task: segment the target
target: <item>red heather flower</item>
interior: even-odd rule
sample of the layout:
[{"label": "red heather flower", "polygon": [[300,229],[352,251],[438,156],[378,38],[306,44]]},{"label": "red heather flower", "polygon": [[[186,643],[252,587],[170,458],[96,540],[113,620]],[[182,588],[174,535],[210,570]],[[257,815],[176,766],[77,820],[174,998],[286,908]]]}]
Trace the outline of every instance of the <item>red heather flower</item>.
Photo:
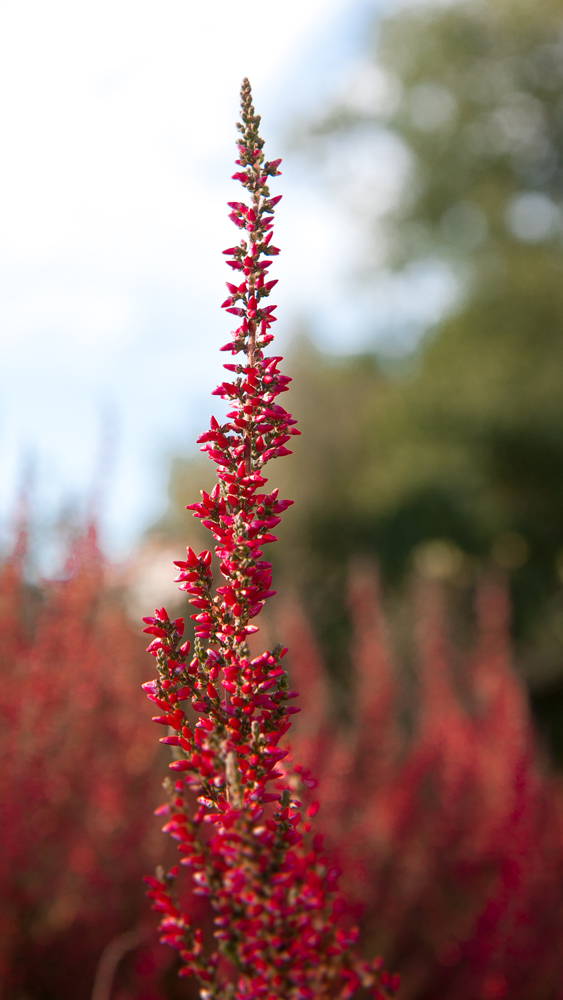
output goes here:
[{"label": "red heather flower", "polygon": [[[270,563],[263,559],[263,545],[277,540],[271,531],[292,501],[278,499],[277,491],[259,492],[267,481],[262,472],[268,460],[291,453],[285,446],[296,432],[294,419],[275,401],[291,380],[279,372],[280,357],[264,357],[264,348],[272,341],[273,307],[263,305],[276,281],[265,281],[266,271],[278,250],[271,242],[272,215],[278,198],[271,198],[267,181],[278,174],[279,160],[265,162],[248,80],[243,81],[237,180],[247,189],[251,203],[231,202],[231,218],[247,236],[225,253],[241,284],[228,283],[229,297],[222,306],[242,320],[223,350],[245,355],[241,363],[224,365],[233,376],[214,391],[231,405],[225,425],[212,418],[209,430],[198,439],[218,468],[216,487],[190,508],[213,535],[223,583],[215,588],[209,550],[197,555],[188,547],[186,560],[177,562],[178,581],[195,608],[195,650],[190,662],[181,619],[171,622],[164,608],[144,620],[152,640],[148,649],[156,657],[158,677],[143,686],[160,713],[153,720],[170,728],[163,742],[173,745],[175,781],[168,780],[169,802],[156,812],[167,819],[164,828],[178,843],[181,865],[191,870],[194,894],[208,898],[215,915],[215,950],[204,948],[203,932],[181,908],[176,889],[179,866],[146,879],[153,907],[161,916],[161,940],[177,950],[183,963],[179,974],[198,978],[202,1000],[322,1000],[351,998],[360,987],[379,1000],[391,996],[399,979],[381,971],[381,961],[363,962],[354,951],[358,930],[338,926],[345,906],[335,888],[339,873],[323,854],[321,836],[310,837],[311,824],[303,818],[295,790],[300,786],[299,769],[287,764],[288,750],[279,746],[297,709],[281,661],[287,650],[279,646],[251,660],[246,638],[259,630],[252,622],[272,592]],[[193,726],[182,704],[188,700],[197,719]]]},{"label": "red heather flower", "polygon": [[[408,691],[388,640],[390,627],[381,605],[378,580],[365,565],[355,565],[351,574],[350,607],[353,641],[350,648],[355,692],[352,726],[338,727],[328,708],[326,673],[300,605],[288,602],[279,623],[291,638],[290,669],[306,699],[291,741],[302,762],[317,776],[315,796],[322,798],[328,848],[345,873],[347,896],[358,904],[364,942],[386,940],[386,950],[402,966],[401,1000],[503,1000],[542,1000],[559,997],[563,973],[563,850],[563,790],[559,776],[548,770],[535,742],[526,694],[511,664],[509,610],[505,585],[490,579],[481,580],[476,589],[476,643],[472,651],[451,645],[443,593],[430,581],[418,582],[414,638],[416,686]],[[408,730],[403,723],[407,705],[410,717]]]}]

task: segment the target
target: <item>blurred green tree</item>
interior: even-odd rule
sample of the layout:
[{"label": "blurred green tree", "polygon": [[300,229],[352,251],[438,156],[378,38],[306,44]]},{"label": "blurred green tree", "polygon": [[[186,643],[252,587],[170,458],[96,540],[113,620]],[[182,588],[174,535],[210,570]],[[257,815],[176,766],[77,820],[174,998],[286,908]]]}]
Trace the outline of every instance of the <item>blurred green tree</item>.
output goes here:
[{"label": "blurred green tree", "polygon": [[[563,658],[563,598],[560,579],[563,544],[563,264],[563,8],[554,0],[468,0],[450,5],[419,5],[404,9],[377,24],[369,68],[362,74],[365,86],[355,109],[343,101],[316,128],[317,136],[338,137],[337,149],[355,134],[385,130],[399,139],[409,161],[401,194],[382,223],[373,207],[373,226],[386,236],[388,263],[398,271],[418,266],[447,268],[458,284],[458,296],[449,313],[423,340],[416,355],[384,394],[374,391],[371,404],[361,415],[362,461],[354,463],[344,501],[314,517],[314,542],[324,548],[335,537],[346,549],[372,548],[392,581],[405,573],[415,548],[419,566],[436,575],[454,575],[469,565],[460,554],[491,559],[512,573],[516,631],[524,659],[533,650],[534,670],[545,677],[560,668]],[[361,209],[370,215],[369,200]]]}]

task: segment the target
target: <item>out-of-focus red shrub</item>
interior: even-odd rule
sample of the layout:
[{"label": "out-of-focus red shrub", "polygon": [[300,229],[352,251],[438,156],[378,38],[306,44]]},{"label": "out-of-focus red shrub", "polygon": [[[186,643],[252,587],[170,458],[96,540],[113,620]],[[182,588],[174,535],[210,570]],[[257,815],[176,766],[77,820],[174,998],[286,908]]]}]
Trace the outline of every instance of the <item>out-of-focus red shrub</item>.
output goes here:
[{"label": "out-of-focus red shrub", "polygon": [[[27,585],[22,568],[22,544],[0,569],[0,668],[2,696],[0,706],[0,996],[5,1000],[89,1000],[102,953],[112,941],[133,930],[144,940],[147,915],[141,877],[161,853],[160,836],[152,814],[159,792],[156,774],[148,775],[155,762],[152,742],[146,735],[144,700],[139,686],[146,668],[144,646],[129,624],[119,598],[112,594],[92,530],[73,544],[63,580],[45,582],[39,589]],[[157,995],[152,984],[155,959],[142,945],[123,962],[132,991],[113,992],[113,997],[153,1000]]]},{"label": "out-of-focus red shrub", "polygon": [[401,1000],[554,1000],[563,996],[563,796],[559,778],[550,773],[536,746],[525,694],[511,664],[506,593],[500,584],[489,580],[482,583],[476,598],[477,642],[471,654],[463,654],[448,642],[441,593],[431,584],[420,585],[415,601],[417,624],[414,636],[416,672],[407,701],[404,679],[391,654],[375,575],[364,567],[353,571],[350,590],[355,696],[354,723],[346,728],[329,718],[321,660],[298,605],[286,606],[281,624],[290,644],[292,676],[313,709],[301,715],[301,730],[294,739],[295,750],[319,780],[320,820],[344,873],[343,887],[362,915],[364,942],[384,953],[391,965],[402,970]]},{"label": "out-of-focus red shrub", "polygon": [[[469,655],[449,643],[439,593],[425,584],[417,595],[416,673],[409,687],[391,652],[375,576],[364,568],[355,570],[352,581],[354,723],[345,728],[332,717],[322,661],[301,611],[286,606],[282,627],[289,640],[292,669],[302,691],[302,710],[294,739],[296,753],[319,779],[320,825],[343,870],[343,887],[361,916],[366,947],[384,952],[403,973],[402,999],[420,1000],[559,1000],[563,971],[563,798],[558,779],[549,773],[536,748],[525,696],[511,666],[505,592],[490,581],[478,593],[478,643]],[[161,763],[155,762],[140,682],[146,677],[146,654],[110,584],[92,532],[74,544],[64,579],[32,587],[24,580],[22,545],[0,568],[0,813],[0,996],[6,1000],[90,1000],[97,972],[108,970],[112,1000],[146,1000],[183,995],[185,984],[162,984],[162,966],[169,954],[149,940],[127,953],[127,933],[145,936],[152,923],[143,898],[141,875],[161,859],[164,840],[151,810],[160,802]]]}]

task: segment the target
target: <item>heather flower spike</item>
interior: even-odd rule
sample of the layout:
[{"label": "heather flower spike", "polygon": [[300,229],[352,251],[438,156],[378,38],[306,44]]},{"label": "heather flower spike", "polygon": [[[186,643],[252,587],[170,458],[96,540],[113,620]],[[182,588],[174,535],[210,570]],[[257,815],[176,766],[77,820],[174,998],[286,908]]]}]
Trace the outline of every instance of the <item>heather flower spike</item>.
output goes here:
[{"label": "heather flower spike", "polygon": [[[381,960],[361,961],[354,948],[358,929],[339,926],[345,908],[336,887],[339,872],[323,854],[321,836],[311,836],[312,805],[305,820],[297,794],[301,782],[282,744],[296,709],[281,662],[286,650],[280,646],[251,659],[246,638],[259,630],[252,623],[272,592],[270,563],[263,559],[263,546],[277,539],[271,532],[291,501],[278,499],[278,491],[260,492],[267,482],[263,472],[267,461],[290,453],[285,446],[297,431],[294,420],[276,401],[291,379],[279,373],[280,357],[266,357],[263,350],[271,342],[274,306],[264,304],[276,282],[267,280],[271,258],[280,251],[271,243],[273,210],[280,197],[270,197],[269,180],[279,174],[279,160],[266,161],[247,79],[242,84],[236,180],[247,190],[248,200],[230,203],[232,221],[243,231],[240,243],[224,252],[240,284],[230,283],[223,307],[241,321],[224,349],[243,359],[224,366],[233,376],[214,391],[231,405],[224,425],[212,417],[210,427],[198,440],[217,466],[217,485],[190,509],[213,534],[222,582],[214,589],[211,553],[187,551],[187,559],[177,562],[179,588],[186,591],[195,610],[195,646],[191,660],[182,619],[171,621],[163,607],[144,619],[159,676],[143,686],[160,713],[153,720],[169,728],[163,742],[173,746],[172,777],[165,782],[170,800],[156,812],[167,819],[163,828],[178,842],[180,865],[146,878],[153,907],[160,915],[161,941],[175,947],[182,961],[180,976],[196,976],[203,1000],[315,1000],[351,998],[362,985],[377,1000],[391,996],[399,981],[381,970]],[[205,945],[203,931],[181,907],[177,883],[181,865],[191,871],[194,894],[207,897],[214,912],[214,946]],[[191,702],[191,715],[181,705]]]}]

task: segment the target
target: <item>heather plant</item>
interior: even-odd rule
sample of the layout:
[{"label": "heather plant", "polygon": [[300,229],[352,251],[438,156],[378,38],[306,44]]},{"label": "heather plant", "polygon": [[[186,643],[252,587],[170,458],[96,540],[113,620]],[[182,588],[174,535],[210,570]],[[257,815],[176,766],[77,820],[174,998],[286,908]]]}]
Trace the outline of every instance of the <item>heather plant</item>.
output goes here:
[{"label": "heather plant", "polygon": [[130,696],[142,677],[144,650],[137,634],[133,631],[91,529],[71,542],[63,578],[29,583],[24,531],[13,554],[0,564],[0,673],[2,688],[0,711],[0,994],[4,1000],[90,1000],[96,971],[107,948],[127,932],[136,934],[137,948],[116,970],[116,984],[129,983],[136,1000],[155,1000],[164,949],[153,950],[142,889],[142,874],[158,857],[153,826],[147,816],[157,803],[148,774],[154,771],[157,756],[143,735],[143,699]]},{"label": "heather plant", "polygon": [[277,624],[290,639],[290,674],[307,699],[322,707],[307,721],[301,716],[293,738],[294,750],[318,781],[314,794],[322,801],[329,853],[342,866],[346,896],[356,906],[364,945],[382,949],[402,971],[401,996],[414,1000],[475,1000],[556,1000],[560,995],[563,880],[563,791],[559,777],[549,771],[535,738],[525,692],[513,669],[506,588],[498,579],[483,579],[476,594],[475,639],[472,649],[452,641],[451,617],[437,584],[419,580],[413,600],[412,656],[415,675],[409,686],[390,639],[390,623],[383,611],[377,576],[365,565],[355,565],[349,581],[354,699],[348,726],[331,715],[324,664],[299,603],[286,601]]},{"label": "heather plant", "polygon": [[323,853],[322,836],[312,833],[311,821],[319,805],[311,802],[303,817],[298,766],[294,765],[284,741],[296,708],[282,661],[287,649],[281,645],[252,658],[247,640],[259,629],[253,622],[271,595],[271,564],[263,559],[263,546],[276,540],[272,532],[291,501],[278,499],[278,491],[260,492],[268,481],[263,474],[266,462],[290,453],[286,445],[297,432],[293,418],[275,401],[291,379],[279,372],[280,357],[263,353],[271,340],[275,306],[264,303],[276,281],[267,279],[271,258],[279,252],[272,242],[273,211],[281,196],[271,197],[268,182],[279,174],[279,160],[266,161],[248,81],[243,80],[235,178],[245,189],[250,200],[230,202],[232,220],[244,234],[239,244],[223,252],[241,284],[228,283],[229,296],[222,306],[241,321],[223,350],[244,359],[224,366],[234,377],[214,390],[230,407],[222,424],[212,416],[210,429],[198,439],[217,468],[217,484],[190,509],[214,537],[221,581],[216,587],[211,551],[198,554],[188,547],[186,560],[178,561],[178,581],[196,610],[193,657],[184,636],[184,620],[171,620],[163,607],[145,620],[145,631],[154,636],[148,648],[156,659],[157,677],[143,686],[161,713],[153,720],[171,730],[161,741],[174,747],[173,778],[167,780],[168,801],[158,810],[181,853],[180,865],[192,872],[192,894],[210,900],[215,926],[211,943],[181,901],[178,885],[180,866],[146,879],[153,907],[160,915],[161,940],[176,949],[181,960],[180,975],[196,977],[203,1000],[231,997],[237,1000],[321,1000],[328,997],[351,998],[361,987],[380,1000],[397,990],[398,979],[382,971],[381,960],[363,961],[355,949],[358,930],[342,922],[345,906],[337,890],[338,870]]}]

